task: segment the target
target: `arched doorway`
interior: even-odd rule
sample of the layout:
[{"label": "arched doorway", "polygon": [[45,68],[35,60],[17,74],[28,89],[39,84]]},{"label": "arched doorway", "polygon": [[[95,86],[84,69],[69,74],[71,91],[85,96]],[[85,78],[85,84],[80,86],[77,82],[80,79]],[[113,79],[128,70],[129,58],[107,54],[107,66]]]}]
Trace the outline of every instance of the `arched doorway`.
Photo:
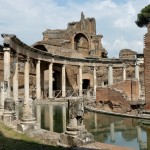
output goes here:
[{"label": "arched doorway", "polygon": [[87,38],[84,34],[80,33],[76,34],[76,36],[74,38],[74,49],[81,53],[85,56],[89,55],[89,42]]}]

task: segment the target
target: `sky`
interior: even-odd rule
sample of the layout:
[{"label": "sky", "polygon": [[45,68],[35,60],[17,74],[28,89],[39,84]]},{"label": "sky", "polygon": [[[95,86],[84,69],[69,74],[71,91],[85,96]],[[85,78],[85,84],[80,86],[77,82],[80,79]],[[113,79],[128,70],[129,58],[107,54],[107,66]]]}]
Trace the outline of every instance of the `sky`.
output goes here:
[{"label": "sky", "polygon": [[[133,50],[139,53],[143,53],[143,37],[147,30],[146,28],[139,28],[135,23],[137,16],[141,9],[150,4],[150,0],[0,0],[0,33],[15,34],[20,40],[29,45],[31,45],[38,41],[42,40],[43,36],[42,33],[47,29],[66,29],[68,22],[76,21],[80,21],[80,15],[83,10],[85,17],[94,17],[96,20],[96,31],[98,35],[101,34],[103,35],[102,42],[103,47],[108,51],[108,55],[110,58],[119,56],[119,50],[127,48]],[[2,45],[3,41],[2,37],[0,37],[0,44]]]}]

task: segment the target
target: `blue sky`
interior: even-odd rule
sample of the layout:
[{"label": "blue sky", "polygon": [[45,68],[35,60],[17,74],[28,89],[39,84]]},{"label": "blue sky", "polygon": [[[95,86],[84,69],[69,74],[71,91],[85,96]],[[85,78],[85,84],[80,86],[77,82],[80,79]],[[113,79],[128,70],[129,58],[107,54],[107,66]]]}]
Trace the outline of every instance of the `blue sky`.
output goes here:
[{"label": "blue sky", "polygon": [[[137,16],[141,9],[147,5],[150,4],[150,0],[12,0],[0,0],[0,29],[1,33],[10,33],[15,34],[24,42],[29,45],[30,45],[38,41],[42,40],[42,32],[48,29],[63,29],[67,28],[67,23],[74,21],[79,21],[81,12],[83,11],[86,17],[95,17],[96,21],[97,34],[102,34],[103,36],[102,42],[103,46],[108,52],[108,57],[118,57],[119,51],[124,48],[128,48],[136,51],[139,53],[143,53],[143,36],[146,32],[146,28],[138,28],[135,23]],[[0,38],[0,44],[2,44],[2,38]]]}]

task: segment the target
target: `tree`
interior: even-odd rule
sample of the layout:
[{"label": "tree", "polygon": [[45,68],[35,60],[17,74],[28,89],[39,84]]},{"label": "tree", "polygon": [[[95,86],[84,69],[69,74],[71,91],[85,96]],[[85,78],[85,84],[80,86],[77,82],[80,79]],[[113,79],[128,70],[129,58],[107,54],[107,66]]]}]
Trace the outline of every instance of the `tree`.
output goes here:
[{"label": "tree", "polygon": [[136,23],[138,27],[142,27],[147,26],[150,21],[150,5],[147,6],[141,10],[139,14],[137,16],[137,21],[134,22]]}]

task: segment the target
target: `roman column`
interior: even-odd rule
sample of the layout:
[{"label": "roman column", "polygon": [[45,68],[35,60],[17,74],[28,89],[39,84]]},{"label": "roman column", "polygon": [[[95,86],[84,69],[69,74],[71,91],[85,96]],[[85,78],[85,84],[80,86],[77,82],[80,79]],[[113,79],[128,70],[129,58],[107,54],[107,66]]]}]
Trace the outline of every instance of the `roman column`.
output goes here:
[{"label": "roman column", "polygon": [[49,66],[49,98],[53,98],[53,63],[50,63]]},{"label": "roman column", "polygon": [[79,88],[79,96],[82,96],[82,66],[80,64],[79,69],[79,84],[78,82]]},{"label": "roman column", "polygon": [[93,70],[93,87],[94,91],[93,96],[96,97],[96,87],[97,89],[96,80],[96,67],[94,67]]},{"label": "roman column", "polygon": [[126,79],[126,66],[127,65],[123,64],[123,81],[127,80]]},{"label": "roman column", "polygon": [[25,92],[24,90],[25,94],[24,105],[23,117],[22,119],[23,123],[29,123],[35,121],[35,116],[34,118],[33,112],[32,103],[29,96],[29,57],[28,57],[25,62],[24,73],[24,88]]},{"label": "roman column", "polygon": [[14,62],[13,65],[14,63],[13,68],[14,73],[13,76],[13,98],[16,104],[17,103],[19,102],[18,97],[18,54],[16,54],[14,58]]},{"label": "roman column", "polygon": [[41,98],[41,77],[40,76],[41,72],[40,65],[40,61],[39,59],[36,63],[36,96],[37,100],[40,100]]},{"label": "roman column", "polygon": [[41,67],[42,66],[40,70],[41,71],[40,75],[41,79],[41,99],[44,99],[45,98],[45,94],[44,87],[45,86],[44,79],[44,73],[45,69],[44,71],[45,67],[44,69],[44,63],[41,63]]},{"label": "roman column", "polygon": [[65,97],[66,95],[66,78],[65,69],[65,65],[63,65],[62,68],[62,97]]},{"label": "roman column", "polygon": [[108,86],[111,86],[113,83],[113,68],[111,64],[109,64],[108,69]]},{"label": "roman column", "polygon": [[4,81],[8,82],[7,83],[7,93],[6,98],[10,98],[10,48],[3,47],[5,48],[3,48],[4,54]]},{"label": "roman column", "polygon": [[135,64],[135,78],[139,80],[139,63],[137,61]]}]

